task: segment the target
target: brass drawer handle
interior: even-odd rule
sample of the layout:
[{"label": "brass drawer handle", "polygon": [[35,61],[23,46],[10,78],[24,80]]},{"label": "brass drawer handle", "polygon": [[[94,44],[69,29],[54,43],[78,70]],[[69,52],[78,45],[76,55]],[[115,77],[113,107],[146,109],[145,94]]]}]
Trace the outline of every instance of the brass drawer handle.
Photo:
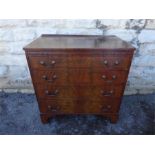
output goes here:
[{"label": "brass drawer handle", "polygon": [[43,75],[42,78],[43,79],[49,82],[52,82],[57,79],[57,75],[53,75],[52,78],[53,79],[47,79],[49,78],[45,75]]},{"label": "brass drawer handle", "polygon": [[114,80],[118,77],[115,75],[113,75],[112,78]]},{"label": "brass drawer handle", "polygon": [[115,62],[115,65],[119,65],[119,61],[117,59]]},{"label": "brass drawer handle", "polygon": [[53,65],[57,62],[54,60],[52,60],[51,63]]},{"label": "brass drawer handle", "polygon": [[106,75],[102,75],[102,79],[103,79],[110,83],[110,82],[114,82],[112,81],[115,80],[117,78],[116,75],[113,75],[112,78],[113,80],[105,80],[107,79]]},{"label": "brass drawer handle", "polygon": [[52,97],[53,96],[57,96],[59,92],[58,90],[53,91],[55,92],[50,92],[47,90],[46,89],[45,94]]},{"label": "brass drawer handle", "polygon": [[108,63],[108,61],[106,60],[104,60],[104,64],[107,65]]},{"label": "brass drawer handle", "polygon": [[41,60],[39,63],[42,65],[46,65],[46,63],[45,62]]},{"label": "brass drawer handle", "polygon": [[42,59],[39,63],[44,66],[49,66],[50,67],[56,64],[56,61],[54,60],[51,61],[50,64],[45,63]]},{"label": "brass drawer handle", "polygon": [[55,73],[52,77],[52,79],[57,79],[57,75]]},{"label": "brass drawer handle", "polygon": [[56,106],[58,107],[54,107],[50,105],[47,106],[48,110],[50,110],[52,112],[56,112],[60,110],[60,107]]},{"label": "brass drawer handle", "polygon": [[44,75],[43,74],[42,79],[47,80],[48,79],[46,75]]},{"label": "brass drawer handle", "polygon": [[104,91],[102,89],[101,94],[104,96],[112,96],[113,92],[114,94],[113,90],[109,91],[110,92]]},{"label": "brass drawer handle", "polygon": [[111,110],[112,106],[110,105],[105,105],[107,106],[103,106],[102,109],[103,112],[109,112],[107,111]]},{"label": "brass drawer handle", "polygon": [[102,75],[102,79],[106,79],[107,77],[104,75]]}]

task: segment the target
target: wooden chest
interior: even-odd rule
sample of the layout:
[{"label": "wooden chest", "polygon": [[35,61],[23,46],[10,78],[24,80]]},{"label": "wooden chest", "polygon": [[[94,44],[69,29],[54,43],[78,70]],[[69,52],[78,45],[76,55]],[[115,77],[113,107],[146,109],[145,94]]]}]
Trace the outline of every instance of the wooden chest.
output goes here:
[{"label": "wooden chest", "polygon": [[102,36],[68,35],[43,35],[24,48],[26,55],[35,91],[39,106],[41,119],[43,123],[47,123],[50,117],[57,115],[70,114],[92,114],[101,115],[110,118],[111,122],[117,122],[121,100],[124,91],[133,55],[135,49],[131,45],[115,36]]}]

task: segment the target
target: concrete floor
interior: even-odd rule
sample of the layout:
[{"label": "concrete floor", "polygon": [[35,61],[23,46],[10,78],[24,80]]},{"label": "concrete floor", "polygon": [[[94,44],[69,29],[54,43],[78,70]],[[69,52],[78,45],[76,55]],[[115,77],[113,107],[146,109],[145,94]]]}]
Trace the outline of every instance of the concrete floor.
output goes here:
[{"label": "concrete floor", "polygon": [[99,116],[61,116],[53,118],[49,124],[43,125],[40,120],[39,116],[39,112],[36,99],[34,95],[17,93],[12,93],[8,94],[4,93],[0,93],[0,134],[3,135],[12,134],[16,135],[27,134],[25,135],[34,134],[71,135],[96,135],[127,134],[133,135],[155,134],[155,94],[147,95],[142,95],[124,96],[121,107],[119,120],[117,124],[112,124],[107,120]]}]

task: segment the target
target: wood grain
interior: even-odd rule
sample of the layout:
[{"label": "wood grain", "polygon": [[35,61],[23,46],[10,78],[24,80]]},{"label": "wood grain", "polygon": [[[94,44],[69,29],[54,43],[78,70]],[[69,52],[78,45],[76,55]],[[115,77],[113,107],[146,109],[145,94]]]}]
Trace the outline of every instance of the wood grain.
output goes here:
[{"label": "wood grain", "polygon": [[135,48],[128,43],[114,36],[102,37],[104,36],[79,36],[73,35],[69,36],[63,35],[44,35],[24,48],[26,55],[38,103],[40,111],[40,116],[43,123],[48,123],[49,118],[57,115],[78,114],[92,114],[99,115],[110,118],[112,123],[116,123],[118,119],[120,106],[126,83],[133,55]]}]

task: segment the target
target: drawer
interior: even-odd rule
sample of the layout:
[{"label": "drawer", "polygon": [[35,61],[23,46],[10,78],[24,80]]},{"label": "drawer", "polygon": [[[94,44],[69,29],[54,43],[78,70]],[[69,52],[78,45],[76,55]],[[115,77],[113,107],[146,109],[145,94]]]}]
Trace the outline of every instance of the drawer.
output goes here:
[{"label": "drawer", "polygon": [[83,55],[72,55],[68,56],[68,67],[73,68],[71,67],[78,68],[87,68],[91,67],[92,63],[92,57],[91,56]]},{"label": "drawer", "polygon": [[67,57],[64,55],[53,55],[39,56],[35,55],[37,56],[30,56],[28,57],[29,59],[30,64],[31,68],[36,69],[44,70],[48,69],[59,68],[59,67],[63,68],[67,66]]},{"label": "drawer", "polygon": [[82,87],[77,86],[73,87],[54,86],[46,85],[48,86],[42,85],[36,85],[35,89],[38,96],[38,98],[47,99],[52,99],[69,98],[74,98],[72,99],[79,97],[88,97],[92,95],[92,91],[91,91],[92,89],[88,87],[84,87],[80,86]]},{"label": "drawer", "polygon": [[112,85],[117,85],[125,83],[127,78],[128,73],[125,71],[119,71],[109,70],[111,71],[107,70],[109,71],[104,70],[100,69],[102,70],[97,70],[93,71],[92,76],[92,84],[95,85],[102,85],[102,86],[111,84]]},{"label": "drawer", "polygon": [[74,102],[70,99],[66,99],[68,98],[64,99],[60,99],[54,100],[56,99],[48,100],[40,100],[39,104],[40,112],[45,113],[52,113],[54,114],[61,113],[59,114],[64,113],[73,113],[75,110],[75,106]]},{"label": "drawer", "polygon": [[66,87],[61,86],[57,86],[43,85],[39,85],[41,86],[36,86],[36,91],[37,93],[39,98],[46,99],[56,99],[63,98],[72,97],[73,95],[73,88],[70,88],[70,89]]},{"label": "drawer", "polygon": [[84,85],[89,85],[91,82],[91,71],[88,69],[67,69],[56,69],[58,70],[52,69],[54,70],[35,70],[32,72],[33,80],[34,78],[34,83],[46,84],[55,85]]},{"label": "drawer", "polygon": [[86,107],[84,108],[86,113],[116,113],[118,111],[120,103],[120,99],[118,98],[114,98],[106,99],[108,98],[105,98],[101,99],[95,99],[91,100],[91,103],[86,102],[86,104],[84,106]]},{"label": "drawer", "polygon": [[120,99],[115,98],[111,99],[94,100],[90,100],[85,98],[86,99],[77,99],[63,98],[65,99],[60,99],[54,100],[56,99],[48,100],[40,100],[39,104],[40,112],[45,113],[61,114],[62,113],[78,113],[76,114],[85,113],[89,114],[106,113],[115,113],[118,111],[120,103]]},{"label": "drawer", "polygon": [[122,96],[123,95],[123,91],[124,89],[123,85],[121,86],[111,86],[107,85],[107,86],[94,87],[92,90],[92,96],[89,97],[96,100],[98,99],[109,98],[113,97],[114,98],[116,97],[117,98]]},{"label": "drawer", "polygon": [[46,85],[48,86],[42,85],[36,85],[35,89],[37,94],[39,98],[50,99],[67,98],[72,98],[87,97],[92,100],[93,99],[97,100],[98,99],[108,98],[115,97],[119,97],[123,95],[122,92],[123,94],[124,87],[122,86],[118,86],[116,87],[112,86],[92,87],[80,86],[68,87],[58,86],[54,86]]},{"label": "drawer", "polygon": [[65,70],[59,70],[61,69],[54,70],[55,69],[51,70],[34,70],[32,73],[33,78],[34,82],[34,83],[39,84],[48,85],[46,84],[55,85],[65,85],[67,82],[67,70],[63,69]]},{"label": "drawer", "polygon": [[98,56],[94,56],[93,61],[93,65],[94,69],[93,67],[94,71],[97,67],[100,67],[106,69],[113,69],[124,70],[128,70],[130,66],[131,60],[131,56],[129,55],[121,55],[117,54],[119,55],[112,55],[114,56],[110,55]]}]

